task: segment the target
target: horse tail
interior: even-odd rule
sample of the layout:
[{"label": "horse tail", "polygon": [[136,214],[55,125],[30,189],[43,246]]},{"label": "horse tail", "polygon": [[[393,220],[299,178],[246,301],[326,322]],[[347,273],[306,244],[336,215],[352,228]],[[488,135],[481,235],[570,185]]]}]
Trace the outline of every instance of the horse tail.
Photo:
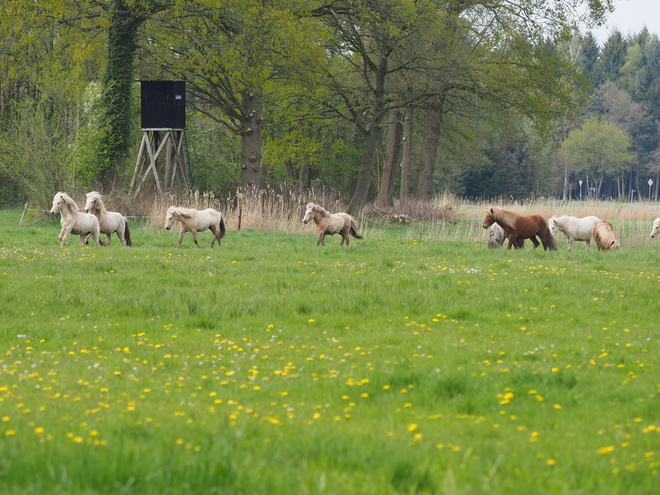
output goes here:
[{"label": "horse tail", "polygon": [[223,217],[221,215],[220,217],[219,227],[220,231],[219,238],[221,239],[225,236],[226,230],[226,229]]},{"label": "horse tail", "polygon": [[556,250],[557,248],[557,241],[556,239],[548,228],[546,232],[546,239],[547,249],[552,250]]},{"label": "horse tail", "polygon": [[125,216],[123,219],[124,223],[124,237],[126,242],[126,246],[133,246],[132,241],[130,237],[130,231],[128,221]]},{"label": "horse tail", "polygon": [[352,216],[351,218],[351,222],[350,233],[354,238],[359,239],[363,239],[364,237],[358,233],[357,229],[357,225],[355,220]]}]

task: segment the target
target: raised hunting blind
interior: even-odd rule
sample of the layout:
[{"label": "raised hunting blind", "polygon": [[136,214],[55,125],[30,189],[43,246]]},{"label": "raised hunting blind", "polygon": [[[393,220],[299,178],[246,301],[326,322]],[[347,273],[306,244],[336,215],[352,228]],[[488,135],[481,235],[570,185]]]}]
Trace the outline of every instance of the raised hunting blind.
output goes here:
[{"label": "raised hunting blind", "polygon": [[[163,190],[172,190],[177,179],[186,191],[190,191],[190,184],[186,161],[184,142],[185,120],[185,81],[141,81],[141,123],[143,135],[133,176],[130,187],[130,193],[137,196],[146,180],[152,174],[154,178],[156,187],[159,193]],[[158,167],[159,158],[165,155],[165,167],[162,186],[159,174]]]}]

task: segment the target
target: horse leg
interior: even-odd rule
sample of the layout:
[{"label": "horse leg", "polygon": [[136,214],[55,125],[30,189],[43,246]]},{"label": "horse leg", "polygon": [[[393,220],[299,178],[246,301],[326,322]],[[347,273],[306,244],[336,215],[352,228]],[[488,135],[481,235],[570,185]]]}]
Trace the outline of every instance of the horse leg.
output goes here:
[{"label": "horse leg", "polygon": [[104,243],[102,242],[101,244],[105,246],[110,245],[112,240],[111,238],[111,234],[106,233],[106,242]]},{"label": "horse leg", "polygon": [[181,229],[179,238],[177,246],[177,249],[180,248],[181,245],[186,232],[186,230],[185,229]]},{"label": "horse leg", "polygon": [[344,240],[347,246],[348,246],[350,242],[350,239],[347,231],[342,231],[341,233],[342,237],[342,241],[340,245],[344,243]]},{"label": "horse leg", "polygon": [[572,237],[568,237],[568,241],[567,239],[568,245],[568,250],[569,252],[572,251],[573,242],[573,238]]},{"label": "horse leg", "polygon": [[587,239],[585,242],[586,249],[590,249],[590,239]]},{"label": "horse leg", "polygon": [[80,235],[80,241],[81,245],[85,245],[90,234],[84,234]]},{"label": "horse leg", "polygon": [[210,229],[214,235],[211,245],[212,248],[217,240],[218,246],[220,246],[221,242],[220,234],[219,229],[215,226],[211,226]]},{"label": "horse leg", "polygon": [[63,228],[60,239],[61,241],[61,246],[66,245],[67,243],[67,238],[69,234],[71,231],[71,229],[67,228]]},{"label": "horse leg", "polygon": [[199,247],[201,247],[198,241],[197,231],[198,230],[194,229],[192,230],[191,231],[195,244]]},{"label": "horse leg", "polygon": [[508,237],[508,245],[507,250],[513,249],[511,248],[517,244],[517,242],[515,236],[512,234],[511,233]]},{"label": "horse leg", "polygon": [[[539,246],[539,242],[536,237],[536,235],[533,236],[529,238],[533,244],[533,248],[537,248]],[[546,246],[545,241],[544,243],[543,241],[544,248],[545,250]]]},{"label": "horse leg", "polygon": [[317,246],[322,245],[324,245],[324,241],[325,233],[324,231],[321,231],[319,237],[317,241]]}]

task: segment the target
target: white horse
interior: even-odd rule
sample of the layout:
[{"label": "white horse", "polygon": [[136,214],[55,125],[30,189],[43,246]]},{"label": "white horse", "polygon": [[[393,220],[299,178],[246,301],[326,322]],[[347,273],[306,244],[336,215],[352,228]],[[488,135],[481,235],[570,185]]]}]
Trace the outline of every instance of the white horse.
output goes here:
[{"label": "white horse", "polygon": [[127,219],[120,212],[109,212],[104,205],[101,194],[95,191],[87,193],[86,198],[86,203],[84,208],[84,212],[94,214],[98,219],[100,227],[100,232],[106,235],[106,241],[104,245],[111,245],[111,234],[115,231],[123,246],[131,246],[130,232]]},{"label": "white horse", "polygon": [[319,205],[310,202],[306,206],[306,210],[303,219],[304,224],[313,219],[319,231],[319,237],[317,241],[317,246],[324,243],[324,237],[327,235],[333,235],[339,233],[342,237],[341,246],[345,241],[347,246],[350,243],[349,234],[358,239],[364,238],[357,231],[357,224],[354,218],[350,215],[343,212],[332,214]]},{"label": "white horse", "polygon": [[653,238],[660,232],[660,218],[656,218],[653,222],[653,225],[650,237]]},{"label": "white horse", "polygon": [[179,238],[177,248],[179,248],[186,233],[191,232],[196,246],[201,247],[198,241],[197,232],[209,229],[215,235],[210,247],[213,247],[216,241],[220,244],[226,232],[224,220],[221,214],[214,209],[210,208],[203,210],[199,210],[172,206],[168,208],[166,215],[165,229],[169,230],[177,219],[181,225]]},{"label": "white horse", "polygon": [[504,242],[507,238],[503,228],[496,222],[491,225],[489,232],[488,243],[489,248],[502,248]]},{"label": "white horse", "polygon": [[592,237],[594,228],[600,220],[597,216],[589,216],[581,218],[573,216],[564,215],[562,216],[552,216],[549,220],[549,227],[553,236],[556,236],[559,231],[563,232],[567,238],[568,246],[568,251],[572,251],[573,241],[584,241],[587,249],[590,248],[590,241]]},{"label": "white horse", "polygon": [[612,224],[601,219],[594,228],[593,232],[593,236],[599,250],[615,250],[619,248],[619,243],[614,236],[613,231]]},{"label": "white horse", "polygon": [[90,233],[97,245],[101,245],[99,237],[100,235],[100,228],[98,219],[94,215],[78,211],[78,208],[75,202],[69,195],[64,192],[58,192],[54,197],[53,204],[50,213],[52,214],[61,213],[61,222],[62,228],[58,237],[61,241],[61,245],[65,245],[69,234],[80,235],[80,243],[84,245]]}]

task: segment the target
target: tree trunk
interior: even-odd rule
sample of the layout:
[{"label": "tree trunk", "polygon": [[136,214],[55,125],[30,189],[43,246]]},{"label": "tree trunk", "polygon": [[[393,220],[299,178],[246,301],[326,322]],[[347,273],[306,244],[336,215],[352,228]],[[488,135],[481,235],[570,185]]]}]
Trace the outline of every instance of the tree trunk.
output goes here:
[{"label": "tree trunk", "polygon": [[243,188],[259,188],[260,184],[260,175],[262,160],[262,151],[261,132],[263,119],[262,114],[263,103],[260,94],[246,91],[243,95],[243,104],[244,108],[243,119],[242,139],[241,162],[241,183]]},{"label": "tree trunk", "polygon": [[116,185],[122,173],[129,146],[132,113],[131,109],[133,77],[133,64],[137,46],[137,32],[144,19],[138,16],[124,0],[114,0],[111,4],[113,12],[108,32],[108,60],[103,82],[104,121],[102,125],[104,131],[99,150],[101,165],[99,172],[99,178],[104,188],[109,188]]},{"label": "tree trunk", "polygon": [[403,138],[401,170],[400,200],[403,204],[408,199],[410,191],[410,187],[409,183],[411,166],[412,148],[413,115],[413,110],[411,106],[407,106],[405,113],[403,127]]},{"label": "tree trunk", "polygon": [[377,148],[380,141],[382,126],[381,122],[374,122],[368,134],[364,154],[361,161],[356,182],[356,187],[346,212],[357,217],[361,212],[366,204],[369,190],[372,170],[376,159]]},{"label": "tree trunk", "polygon": [[430,104],[425,117],[422,139],[422,145],[419,168],[417,176],[414,194],[415,199],[425,201],[430,200],[432,195],[433,176],[435,171],[439,144],[439,140],[440,132],[443,120],[443,107],[444,100],[440,99]]},{"label": "tree trunk", "polygon": [[381,185],[378,198],[378,205],[381,207],[393,206],[393,199],[395,172],[399,154],[402,129],[400,121],[401,116],[400,112],[396,112],[394,116],[394,121],[389,125],[387,145],[383,166]]}]

